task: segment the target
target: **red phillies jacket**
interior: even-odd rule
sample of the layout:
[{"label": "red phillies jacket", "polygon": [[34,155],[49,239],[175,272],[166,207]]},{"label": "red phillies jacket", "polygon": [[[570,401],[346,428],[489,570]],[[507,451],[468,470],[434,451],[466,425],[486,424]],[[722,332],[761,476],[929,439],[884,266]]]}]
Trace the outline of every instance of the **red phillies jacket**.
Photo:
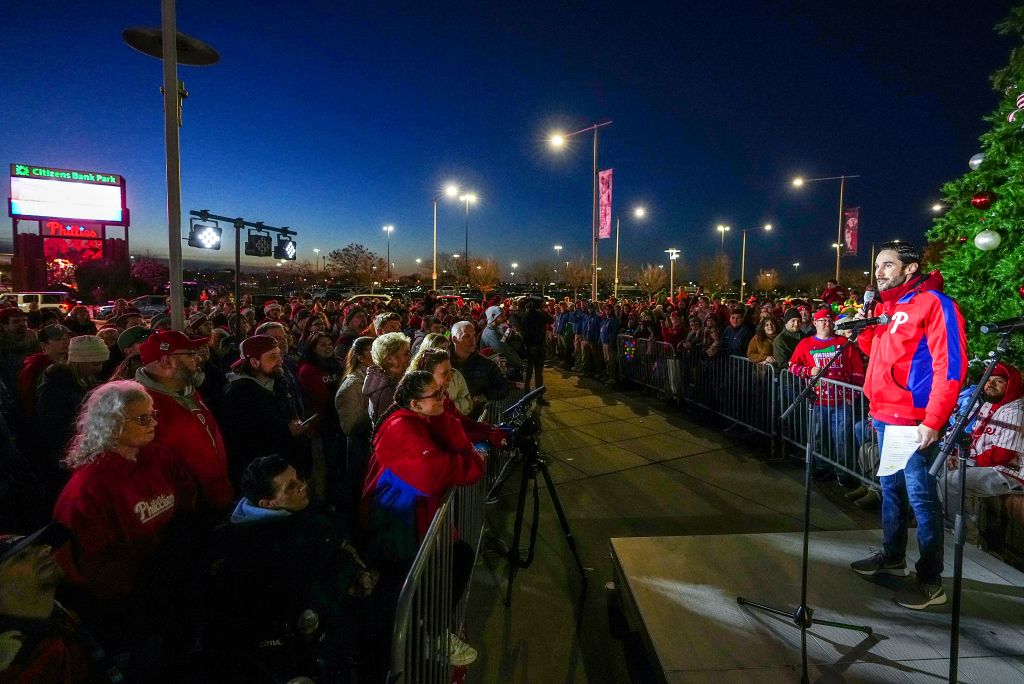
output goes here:
[{"label": "red phillies jacket", "polygon": [[184,394],[172,394],[148,377],[143,369],[139,369],[135,379],[143,384],[152,400],[154,408],[159,412],[154,443],[170,449],[180,459],[198,487],[201,505],[218,512],[226,511],[234,505],[234,495],[228,476],[226,451],[221,432],[214,416],[197,390],[193,389]]},{"label": "red phillies jacket", "polygon": [[941,430],[951,414],[967,371],[966,341],[964,321],[956,303],[942,292],[943,278],[937,270],[929,274],[913,278],[901,287],[883,291],[872,315],[888,314],[891,319],[887,325],[868,328],[858,339],[859,346],[869,358],[864,388],[872,417],[889,424],[912,425],[920,422],[932,429]]}]

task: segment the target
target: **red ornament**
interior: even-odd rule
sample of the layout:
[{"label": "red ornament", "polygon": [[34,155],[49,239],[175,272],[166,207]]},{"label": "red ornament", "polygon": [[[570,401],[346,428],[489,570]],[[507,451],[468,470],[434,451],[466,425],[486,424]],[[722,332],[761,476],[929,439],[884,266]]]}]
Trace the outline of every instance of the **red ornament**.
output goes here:
[{"label": "red ornament", "polygon": [[958,239],[959,243],[963,244],[967,242],[968,238],[967,236],[960,236]]},{"label": "red ornament", "polygon": [[973,196],[971,202],[975,208],[982,211],[987,210],[996,199],[996,195],[990,191],[981,191]]},{"label": "red ornament", "polygon": [[1018,289],[1018,294],[1023,300],[1024,298],[1024,285],[1021,285]]}]

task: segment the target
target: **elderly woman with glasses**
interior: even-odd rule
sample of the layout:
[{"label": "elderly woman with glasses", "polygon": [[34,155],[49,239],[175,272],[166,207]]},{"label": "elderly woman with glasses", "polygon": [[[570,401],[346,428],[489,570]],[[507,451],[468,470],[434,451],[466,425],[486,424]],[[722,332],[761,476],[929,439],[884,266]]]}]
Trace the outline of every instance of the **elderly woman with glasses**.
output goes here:
[{"label": "elderly woman with glasses", "polygon": [[71,529],[71,542],[58,556],[69,581],[102,603],[126,598],[136,593],[150,563],[160,548],[165,532],[173,520],[196,508],[196,488],[174,453],[153,443],[158,418],[151,399],[141,384],[133,381],[114,381],[95,388],[87,397],[77,421],[76,431],[63,463],[74,472],[55,505],[54,518]]}]

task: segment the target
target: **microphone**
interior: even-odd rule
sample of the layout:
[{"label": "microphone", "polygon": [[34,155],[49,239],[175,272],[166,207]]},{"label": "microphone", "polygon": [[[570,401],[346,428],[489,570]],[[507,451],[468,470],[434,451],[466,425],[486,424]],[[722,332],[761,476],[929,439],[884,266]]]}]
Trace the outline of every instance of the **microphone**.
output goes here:
[{"label": "microphone", "polygon": [[1024,329],[1024,317],[1008,319],[981,325],[979,330],[983,333],[1001,333],[1013,332],[1017,330]]},{"label": "microphone", "polygon": [[891,319],[889,315],[885,314],[876,317],[845,321],[836,324],[835,328],[837,331],[854,330],[861,330],[867,327],[878,325],[886,325]]}]

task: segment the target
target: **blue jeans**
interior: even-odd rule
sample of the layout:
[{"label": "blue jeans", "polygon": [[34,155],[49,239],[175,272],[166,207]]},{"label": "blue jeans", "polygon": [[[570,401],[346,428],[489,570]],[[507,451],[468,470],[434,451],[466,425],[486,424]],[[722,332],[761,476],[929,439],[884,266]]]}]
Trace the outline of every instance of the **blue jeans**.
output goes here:
[{"label": "blue jeans", "polygon": [[[926,449],[924,453],[917,451],[911,456],[904,470],[889,476],[881,476],[882,502],[883,552],[887,559],[900,560],[905,557],[907,540],[907,520],[909,509],[913,509],[917,522],[917,538],[920,555],[915,567],[919,580],[931,584],[940,584],[943,567],[943,514],[937,491],[936,478],[927,472],[937,449],[937,444]],[[873,420],[881,450],[886,425],[878,420]]]},{"label": "blue jeans", "polygon": [[[833,404],[831,405],[815,405],[813,409],[815,413],[815,436],[818,448],[827,461],[838,463],[851,470],[856,470],[855,465],[848,460],[848,439],[847,426],[850,421],[851,407],[846,404]],[[837,474],[843,472],[833,468]],[[829,467],[826,462],[825,467]]]}]

